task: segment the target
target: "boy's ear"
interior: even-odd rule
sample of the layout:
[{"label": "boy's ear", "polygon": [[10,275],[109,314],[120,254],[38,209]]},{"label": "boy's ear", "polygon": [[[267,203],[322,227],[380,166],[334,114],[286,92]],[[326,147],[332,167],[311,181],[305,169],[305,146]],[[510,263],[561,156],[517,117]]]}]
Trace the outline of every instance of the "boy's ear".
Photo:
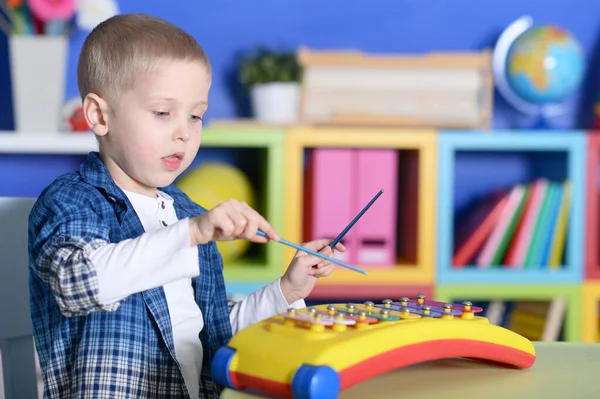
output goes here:
[{"label": "boy's ear", "polygon": [[87,123],[91,130],[98,136],[105,136],[108,132],[108,107],[106,101],[97,95],[92,93],[85,95],[82,107],[84,116]]}]

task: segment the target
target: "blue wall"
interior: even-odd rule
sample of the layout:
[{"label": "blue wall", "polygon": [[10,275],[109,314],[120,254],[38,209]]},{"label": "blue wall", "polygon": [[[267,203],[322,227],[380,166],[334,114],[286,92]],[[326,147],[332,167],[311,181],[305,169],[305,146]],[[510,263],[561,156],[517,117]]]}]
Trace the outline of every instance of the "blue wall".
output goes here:
[{"label": "blue wall", "polygon": [[[207,120],[247,115],[247,108],[236,105],[234,80],[236,55],[258,44],[294,48],[300,45],[326,49],[345,48],[376,52],[397,52],[418,53],[430,51],[477,50],[494,44],[498,36],[507,25],[522,15],[531,15],[536,22],[557,24],[570,30],[582,43],[591,66],[584,88],[574,103],[574,112],[558,121],[557,127],[582,128],[590,126],[591,105],[600,86],[598,79],[600,72],[600,17],[592,0],[572,0],[566,11],[563,0],[495,0],[378,0],[370,2],[366,0],[304,0],[295,2],[275,0],[223,0],[208,2],[193,0],[120,0],[121,12],[143,12],[161,16],[180,25],[194,35],[209,53],[214,71],[214,79]],[[51,157],[35,156],[25,158],[14,156],[1,156],[0,161],[0,195],[35,195],[58,174],[75,168],[82,158],[78,156]],[[462,190],[464,197],[457,198],[455,206],[461,207],[496,184],[509,183],[535,175],[529,169],[530,159],[517,154],[492,162],[485,153],[473,158],[460,156],[457,174],[467,176],[475,170],[481,173],[478,183]],[[0,129],[12,129],[8,66],[5,39],[0,37]],[[77,96],[76,61],[87,32],[79,32],[71,41],[66,93],[70,96]],[[516,128],[526,125],[528,121],[520,117],[497,96],[494,123],[496,128]],[[498,172],[498,163],[506,166],[504,180],[490,180],[483,177]],[[45,170],[35,175],[32,170]]]},{"label": "blue wall", "polygon": [[[564,0],[485,0],[327,0],[282,1],[278,0],[222,0],[209,2],[194,0],[120,0],[121,12],[142,12],[158,15],[178,24],[193,34],[209,53],[215,72],[207,119],[221,119],[247,115],[247,106],[235,104],[236,89],[231,77],[234,73],[236,54],[259,43],[294,48],[300,45],[329,49],[338,48],[359,49],[371,52],[400,52],[417,53],[431,51],[476,50],[493,44],[504,28],[515,19],[525,14],[531,15],[536,23],[551,23],[560,25],[571,31],[583,45],[592,67],[583,91],[574,101],[573,113],[555,121],[557,127],[590,127],[591,104],[600,85],[598,79],[600,68],[600,47],[599,39],[600,18],[593,0],[571,0],[568,8]],[[501,99],[497,97],[494,124],[498,128],[514,128],[526,125],[530,122],[513,112]],[[0,129],[13,127],[6,117],[8,108],[4,108],[8,97],[4,46],[0,39]],[[75,72],[78,53],[86,34],[82,32],[73,37],[69,62],[67,96],[77,96]]]}]

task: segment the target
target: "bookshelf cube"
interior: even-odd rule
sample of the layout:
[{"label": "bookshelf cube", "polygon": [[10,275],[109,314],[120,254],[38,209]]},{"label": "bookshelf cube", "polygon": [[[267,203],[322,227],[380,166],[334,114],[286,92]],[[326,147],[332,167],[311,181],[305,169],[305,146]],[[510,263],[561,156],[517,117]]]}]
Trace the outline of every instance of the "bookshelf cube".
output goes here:
[{"label": "bookshelf cube", "polygon": [[600,282],[595,281],[591,282],[584,282],[582,289],[582,341],[584,342],[593,343],[600,342]]},{"label": "bookshelf cube", "polygon": [[600,225],[600,214],[599,209],[600,203],[599,199],[600,193],[599,187],[600,150],[600,132],[594,131],[587,134],[587,171],[586,194],[586,225],[585,229],[586,233],[585,238],[585,279],[600,280],[600,252],[598,248],[600,241],[600,235],[599,231]]},{"label": "bookshelf cube", "polygon": [[[338,266],[333,274],[319,282],[320,286],[343,285],[349,290],[359,286],[402,284],[400,285],[429,284],[433,283],[435,240],[435,213],[437,145],[435,132],[428,130],[403,130],[383,128],[331,127],[293,127],[286,132],[285,173],[285,212],[286,218],[285,237],[294,242],[306,242],[305,215],[304,204],[306,200],[305,187],[305,155],[313,149],[322,148],[376,148],[417,153],[418,182],[407,192],[398,192],[399,202],[405,196],[415,195],[416,231],[410,231],[408,237],[399,236],[398,241],[406,240],[414,242],[414,258],[403,260],[402,254],[398,254],[396,264],[381,266],[355,265],[368,270],[369,274],[365,275]],[[286,248],[285,258],[290,259],[294,256],[295,250]],[[353,219],[352,215],[343,225],[336,227],[338,233]],[[334,169],[329,171],[332,180],[337,177]],[[368,210],[363,218],[370,216]],[[340,201],[347,199],[342,195]],[[402,169],[399,173],[402,180]],[[361,223],[360,219],[355,227]]]},{"label": "bookshelf cube", "polygon": [[[196,159],[188,171],[205,161],[231,158],[232,163],[239,163],[251,182],[257,201],[256,209],[272,224],[277,231],[282,232],[284,225],[283,202],[283,171],[284,133],[282,129],[259,126],[230,124],[226,125],[214,124],[203,131],[202,142]],[[228,292],[239,294],[248,294],[280,276],[283,262],[283,246],[276,243],[251,244],[247,254],[229,264],[224,264],[224,274]]]},{"label": "bookshelf cube", "polygon": [[511,301],[547,301],[559,296],[565,299],[567,303],[563,327],[563,333],[564,341],[575,342],[581,341],[581,287],[577,284],[514,285],[486,284],[475,285],[467,284],[444,284],[435,286],[435,300],[446,302],[454,302],[464,300],[469,300],[475,304],[492,300]]},{"label": "bookshelf cube", "polygon": [[[442,131],[439,137],[439,177],[438,276],[437,283],[520,284],[567,283],[581,282],[583,273],[583,211],[585,172],[585,133],[577,131],[495,131],[491,133],[480,132]],[[537,264],[527,267],[497,265],[484,267],[469,265],[455,267],[453,260],[455,249],[455,225],[460,211],[471,208],[468,202],[480,199],[498,189],[509,189],[517,184],[531,182],[539,178],[544,178],[557,182],[570,181],[571,194],[563,261],[556,269]]]}]

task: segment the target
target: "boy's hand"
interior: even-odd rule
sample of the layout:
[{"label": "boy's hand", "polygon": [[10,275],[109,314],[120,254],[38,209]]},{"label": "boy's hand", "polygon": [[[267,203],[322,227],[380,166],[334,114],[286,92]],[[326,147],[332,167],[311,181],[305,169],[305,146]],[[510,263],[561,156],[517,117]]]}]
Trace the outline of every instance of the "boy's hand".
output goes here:
[{"label": "boy's hand", "polygon": [[[331,262],[307,253],[303,251],[297,251],[292,261],[280,281],[281,288],[287,302],[290,304],[300,299],[304,299],[310,294],[319,278],[327,276],[334,270],[334,264]],[[325,239],[307,242],[302,246],[330,257],[333,257],[333,250],[328,246],[333,240]],[[345,253],[345,247],[339,242],[334,249]]]},{"label": "boy's hand", "polygon": [[256,211],[243,202],[233,200],[229,200],[219,204],[207,212],[203,214],[190,219],[190,238],[193,245],[203,244],[213,241],[226,241],[238,239],[246,239],[258,243],[265,243],[269,241],[268,239],[258,235],[256,230],[260,229],[265,232],[270,239],[277,241],[279,237],[272,226]]}]

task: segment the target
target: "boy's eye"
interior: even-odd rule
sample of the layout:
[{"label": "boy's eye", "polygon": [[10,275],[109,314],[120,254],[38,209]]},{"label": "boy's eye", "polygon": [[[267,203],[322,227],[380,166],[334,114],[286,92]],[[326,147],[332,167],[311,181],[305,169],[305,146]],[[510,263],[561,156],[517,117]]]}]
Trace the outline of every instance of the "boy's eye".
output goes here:
[{"label": "boy's eye", "polygon": [[194,115],[190,115],[190,119],[195,122],[197,121],[201,121],[203,120],[202,117]]},{"label": "boy's eye", "polygon": [[165,117],[169,115],[169,112],[165,111],[153,111],[153,114],[156,116],[161,117]]}]

